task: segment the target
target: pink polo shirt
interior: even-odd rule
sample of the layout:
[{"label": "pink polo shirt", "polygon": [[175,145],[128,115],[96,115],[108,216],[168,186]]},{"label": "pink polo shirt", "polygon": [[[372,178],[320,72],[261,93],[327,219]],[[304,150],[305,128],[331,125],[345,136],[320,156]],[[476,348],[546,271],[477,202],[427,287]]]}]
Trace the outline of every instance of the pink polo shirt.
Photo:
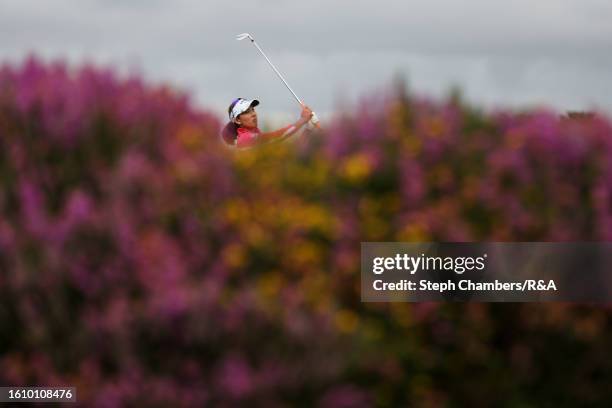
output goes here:
[{"label": "pink polo shirt", "polygon": [[237,128],[237,134],[236,145],[238,148],[251,147],[257,144],[260,136],[262,132],[257,128],[249,129],[241,127]]}]

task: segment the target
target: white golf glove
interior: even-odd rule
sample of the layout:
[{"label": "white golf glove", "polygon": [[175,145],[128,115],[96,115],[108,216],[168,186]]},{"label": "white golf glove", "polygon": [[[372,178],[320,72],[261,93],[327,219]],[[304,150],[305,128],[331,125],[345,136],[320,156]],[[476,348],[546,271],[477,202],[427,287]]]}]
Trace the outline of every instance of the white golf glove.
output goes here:
[{"label": "white golf glove", "polygon": [[319,120],[315,112],[313,110],[312,115],[312,117],[311,118],[307,124],[307,129],[311,130],[317,127],[317,125],[319,122]]}]

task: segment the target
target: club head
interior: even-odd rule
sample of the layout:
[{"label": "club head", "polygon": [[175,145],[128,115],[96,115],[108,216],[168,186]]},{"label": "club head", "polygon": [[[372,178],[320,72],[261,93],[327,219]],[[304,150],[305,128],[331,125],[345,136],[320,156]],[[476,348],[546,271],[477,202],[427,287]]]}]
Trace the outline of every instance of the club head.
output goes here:
[{"label": "club head", "polygon": [[245,39],[248,38],[252,41],[253,41],[253,37],[248,33],[243,33],[236,36],[236,40],[240,41]]}]

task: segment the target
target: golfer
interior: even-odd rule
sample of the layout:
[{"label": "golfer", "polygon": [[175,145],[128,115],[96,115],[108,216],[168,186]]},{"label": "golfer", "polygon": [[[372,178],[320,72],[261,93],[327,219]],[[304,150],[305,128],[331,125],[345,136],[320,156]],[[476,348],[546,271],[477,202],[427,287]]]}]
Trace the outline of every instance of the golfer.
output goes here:
[{"label": "golfer", "polygon": [[254,108],[259,104],[259,100],[249,100],[241,98],[237,98],[230,105],[228,109],[229,121],[222,131],[222,137],[227,144],[238,148],[245,148],[252,147],[273,140],[280,140],[294,134],[310,121],[313,114],[312,110],[303,104],[300,117],[296,122],[274,131],[268,132],[261,132],[258,128],[258,118]]}]

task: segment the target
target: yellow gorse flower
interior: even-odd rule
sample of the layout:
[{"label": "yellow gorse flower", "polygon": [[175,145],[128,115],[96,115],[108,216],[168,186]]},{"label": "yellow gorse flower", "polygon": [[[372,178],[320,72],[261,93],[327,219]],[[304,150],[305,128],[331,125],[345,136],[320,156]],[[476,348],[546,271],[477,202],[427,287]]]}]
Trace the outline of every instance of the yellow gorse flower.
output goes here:
[{"label": "yellow gorse flower", "polygon": [[355,183],[361,182],[369,176],[372,170],[372,165],[367,155],[363,153],[358,153],[348,157],[342,164],[341,168],[341,172],[342,176],[350,182]]}]

